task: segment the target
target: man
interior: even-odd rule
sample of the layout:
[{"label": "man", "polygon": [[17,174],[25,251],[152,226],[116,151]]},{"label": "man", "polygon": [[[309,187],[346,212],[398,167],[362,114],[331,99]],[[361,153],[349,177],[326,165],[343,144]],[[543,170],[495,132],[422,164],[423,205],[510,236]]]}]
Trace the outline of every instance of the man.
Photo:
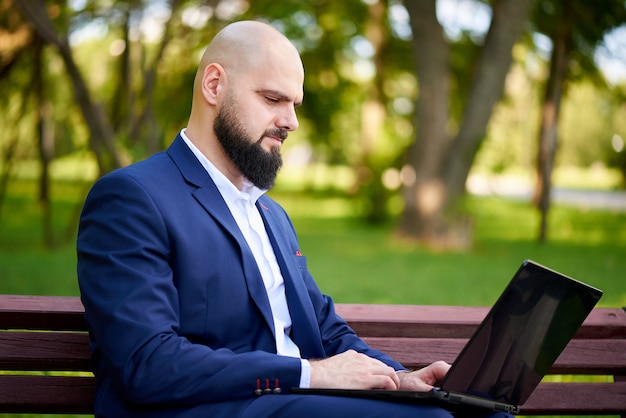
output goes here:
[{"label": "man", "polygon": [[324,387],[406,389],[428,389],[443,377],[450,365],[440,362],[412,373],[384,354],[368,347],[335,313],[331,299],[321,294],[307,269],[292,224],[281,207],[262,193],[272,187],[281,162],[280,149],[289,132],[299,127],[295,108],[302,103],[304,71],[298,52],[284,36],[266,24],[247,21],[230,24],[215,37],[203,55],[194,84],[192,108],[189,121],[167,151],[103,177],[94,186],[85,203],[77,240],[79,285],[89,327],[96,386],[95,406],[96,416],[125,417],[299,417],[450,416],[441,409],[375,401],[288,394],[291,387]]}]

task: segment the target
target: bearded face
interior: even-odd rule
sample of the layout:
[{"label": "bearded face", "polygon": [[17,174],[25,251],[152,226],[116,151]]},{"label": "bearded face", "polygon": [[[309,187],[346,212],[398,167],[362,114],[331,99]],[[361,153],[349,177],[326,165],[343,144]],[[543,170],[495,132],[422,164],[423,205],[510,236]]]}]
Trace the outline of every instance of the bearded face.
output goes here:
[{"label": "bearded face", "polygon": [[282,165],[282,159],[279,146],[275,145],[271,147],[269,151],[263,148],[262,143],[265,137],[273,136],[282,140],[287,138],[288,132],[283,129],[273,129],[265,131],[256,141],[239,120],[233,99],[229,96],[225,100],[214,122],[213,129],[215,134],[227,155],[245,177],[257,187],[264,190],[271,189],[274,185],[277,174]]}]

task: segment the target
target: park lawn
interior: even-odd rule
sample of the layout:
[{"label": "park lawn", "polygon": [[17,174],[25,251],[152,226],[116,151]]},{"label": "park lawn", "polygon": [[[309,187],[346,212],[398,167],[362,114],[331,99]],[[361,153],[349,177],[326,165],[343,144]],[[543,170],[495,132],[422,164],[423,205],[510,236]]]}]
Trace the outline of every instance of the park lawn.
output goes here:
[{"label": "park lawn", "polygon": [[[474,225],[474,245],[470,251],[441,251],[431,250],[396,238],[394,223],[375,226],[367,225],[358,219],[345,216],[325,216],[324,202],[301,198],[287,199],[283,202],[289,213],[293,213],[294,223],[299,233],[302,253],[308,257],[308,266],[323,292],[331,294],[337,303],[357,303],[436,304],[459,305],[491,305],[524,259],[531,259],[606,291],[600,306],[619,307],[626,305],[626,213],[591,211],[558,206],[553,209],[550,219],[549,241],[543,245],[536,240],[539,219],[535,209],[525,202],[491,198],[469,197],[464,210],[472,217]],[[339,201],[329,206],[339,213]],[[343,210],[347,211],[350,205],[346,200]],[[319,211],[311,210],[318,205]]]},{"label": "park lawn", "polygon": [[[307,257],[309,267],[323,292],[331,295],[339,303],[366,303],[491,305],[524,259],[528,258],[602,289],[605,293],[600,305],[618,308],[626,305],[626,213],[581,209],[557,206],[551,211],[548,243],[537,243],[538,214],[527,202],[505,200],[500,198],[468,197],[463,209],[474,224],[474,246],[467,251],[436,251],[397,239],[393,222],[371,226],[351,214],[359,211],[358,202],[344,198],[278,191],[271,193],[290,213],[299,235],[302,253]],[[78,295],[75,268],[76,259],[74,247],[75,225],[72,214],[80,205],[78,197],[58,199],[53,208],[57,236],[66,234],[69,226],[69,240],[52,251],[43,245],[40,209],[27,194],[13,193],[7,197],[0,217],[0,293]],[[85,186],[58,185],[58,196],[81,196]]]}]

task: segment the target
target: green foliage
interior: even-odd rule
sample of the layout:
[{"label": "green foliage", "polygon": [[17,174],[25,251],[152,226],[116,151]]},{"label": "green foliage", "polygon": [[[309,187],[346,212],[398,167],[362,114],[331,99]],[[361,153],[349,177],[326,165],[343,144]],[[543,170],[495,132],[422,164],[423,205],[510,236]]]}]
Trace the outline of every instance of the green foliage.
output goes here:
[{"label": "green foliage", "polygon": [[[414,74],[411,35],[398,29],[401,25],[410,26],[391,12],[403,8],[400,0],[390,0],[379,3],[359,0],[342,1],[318,0],[309,2],[260,0],[223,12],[226,1],[213,2],[214,8],[196,0],[173,3],[179,5],[167,21],[172,35],[156,68],[156,89],[146,97],[146,84],[151,64],[158,54],[161,39],[140,34],[139,22],[151,17],[151,2],[141,2],[89,0],[69,3],[59,0],[50,2],[51,16],[59,32],[74,35],[86,27],[100,29],[99,36],[72,42],[74,56],[89,85],[94,100],[102,106],[115,129],[118,149],[124,154],[124,162],[136,161],[167,146],[175,134],[185,125],[191,102],[191,88],[199,56],[217,30],[230,21],[240,19],[259,19],[267,21],[284,32],[300,49],[306,70],[304,106],[298,110],[302,128],[287,142],[307,150],[309,160],[351,166],[355,172],[352,193],[359,202],[361,215],[384,219],[391,214],[379,211],[401,197],[398,191],[384,188],[380,178],[387,168],[400,168],[406,161],[404,154],[414,139],[413,102],[418,96],[419,86]],[[525,43],[514,48],[514,66],[508,77],[505,99],[497,107],[475,165],[484,171],[499,172],[520,168],[531,171],[535,167],[539,102],[547,64],[544,58],[529,45],[534,31],[548,34],[561,5],[551,0],[541,0]],[[611,90],[588,82],[571,83],[563,102],[557,165],[591,165],[601,161],[611,166],[626,166],[626,152],[617,155],[611,148],[611,138],[616,134],[626,137],[623,98],[616,95],[621,86]],[[27,47],[11,66],[3,69],[0,87],[0,124],[7,127],[0,135],[0,153],[6,153],[16,137],[19,143],[9,164],[1,162],[3,170],[19,159],[35,161],[37,137],[31,88],[33,54]],[[80,111],[73,101],[73,92],[63,63],[54,48],[47,48],[44,55],[46,92],[52,113],[56,158],[69,155],[89,159],[89,133]],[[450,40],[452,89],[449,132],[455,132],[462,111],[474,60],[480,51],[481,36],[461,29],[460,36]],[[596,45],[604,32],[621,21],[624,10],[622,1],[603,0],[587,14],[588,4],[577,0],[575,13],[582,20],[580,44],[583,52],[590,53],[590,45]],[[381,105],[383,125],[365,144],[364,127],[369,115],[365,104],[373,102]],[[369,52],[372,21],[384,39],[380,51]],[[124,52],[128,52],[130,79],[126,84],[122,71],[125,55],[114,48],[127,36]],[[366,76],[360,75],[356,69],[361,63],[378,72]],[[371,19],[376,4],[384,5],[382,20]],[[187,16],[203,14],[207,20],[194,24]],[[131,120],[140,121],[134,130],[126,126]],[[81,180],[94,179],[89,171]],[[142,120],[138,116],[149,109]]]},{"label": "green foliage", "polygon": [[607,94],[605,90],[596,89],[589,83],[582,83],[577,85],[569,91],[567,100],[563,106],[561,137],[560,163],[566,165],[588,166],[600,162],[614,166],[616,152],[612,146],[612,138],[616,133],[626,138],[626,118],[624,118],[624,108],[614,96]]},{"label": "green foliage", "polygon": [[626,8],[622,0],[599,0],[592,2],[581,0],[572,0],[565,2],[554,0],[537,1],[531,23],[536,31],[552,38],[556,35],[558,25],[555,25],[555,21],[567,19],[571,21],[572,29],[571,40],[573,47],[569,68],[569,79],[578,80],[586,78],[595,80],[602,85],[602,78],[594,61],[594,52],[606,33],[613,29],[622,25],[626,22]]},{"label": "green foliage", "polygon": [[[559,138],[556,162],[556,167],[589,167],[597,164],[619,168],[622,157],[626,161],[626,151],[618,152],[613,148],[612,141],[614,134],[626,139],[626,122],[623,99],[616,94],[620,89],[614,91],[595,85],[587,80],[570,85],[563,100],[559,126]],[[541,94],[537,77],[534,78],[522,68],[530,53],[525,47],[519,46],[514,53],[516,62],[509,75],[506,97],[495,109],[488,134],[474,162],[474,169],[497,173],[519,169],[533,171],[536,163],[539,119],[539,108],[534,105],[539,103]]]}]

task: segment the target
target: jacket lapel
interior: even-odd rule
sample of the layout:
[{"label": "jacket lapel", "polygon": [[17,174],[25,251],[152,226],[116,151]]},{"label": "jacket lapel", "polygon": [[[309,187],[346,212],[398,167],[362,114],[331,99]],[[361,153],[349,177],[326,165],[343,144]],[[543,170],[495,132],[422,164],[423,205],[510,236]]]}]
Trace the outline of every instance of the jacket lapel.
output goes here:
[{"label": "jacket lapel", "polygon": [[242,253],[244,275],[250,296],[262,314],[274,337],[275,332],[271,309],[263,281],[254,257],[229,209],[216,186],[206,171],[179,135],[168,149],[168,153],[179,169],[184,178],[198,188],[192,192],[194,197],[203,208],[234,237]]},{"label": "jacket lapel", "polygon": [[287,301],[292,321],[292,334],[294,341],[301,351],[303,358],[321,358],[325,356],[314,308],[308,295],[307,289],[301,277],[301,273],[295,261],[296,255],[291,253],[291,249],[286,241],[278,238],[282,228],[276,217],[267,206],[262,203],[260,199],[257,203],[257,207],[262,217],[284,280]]}]

